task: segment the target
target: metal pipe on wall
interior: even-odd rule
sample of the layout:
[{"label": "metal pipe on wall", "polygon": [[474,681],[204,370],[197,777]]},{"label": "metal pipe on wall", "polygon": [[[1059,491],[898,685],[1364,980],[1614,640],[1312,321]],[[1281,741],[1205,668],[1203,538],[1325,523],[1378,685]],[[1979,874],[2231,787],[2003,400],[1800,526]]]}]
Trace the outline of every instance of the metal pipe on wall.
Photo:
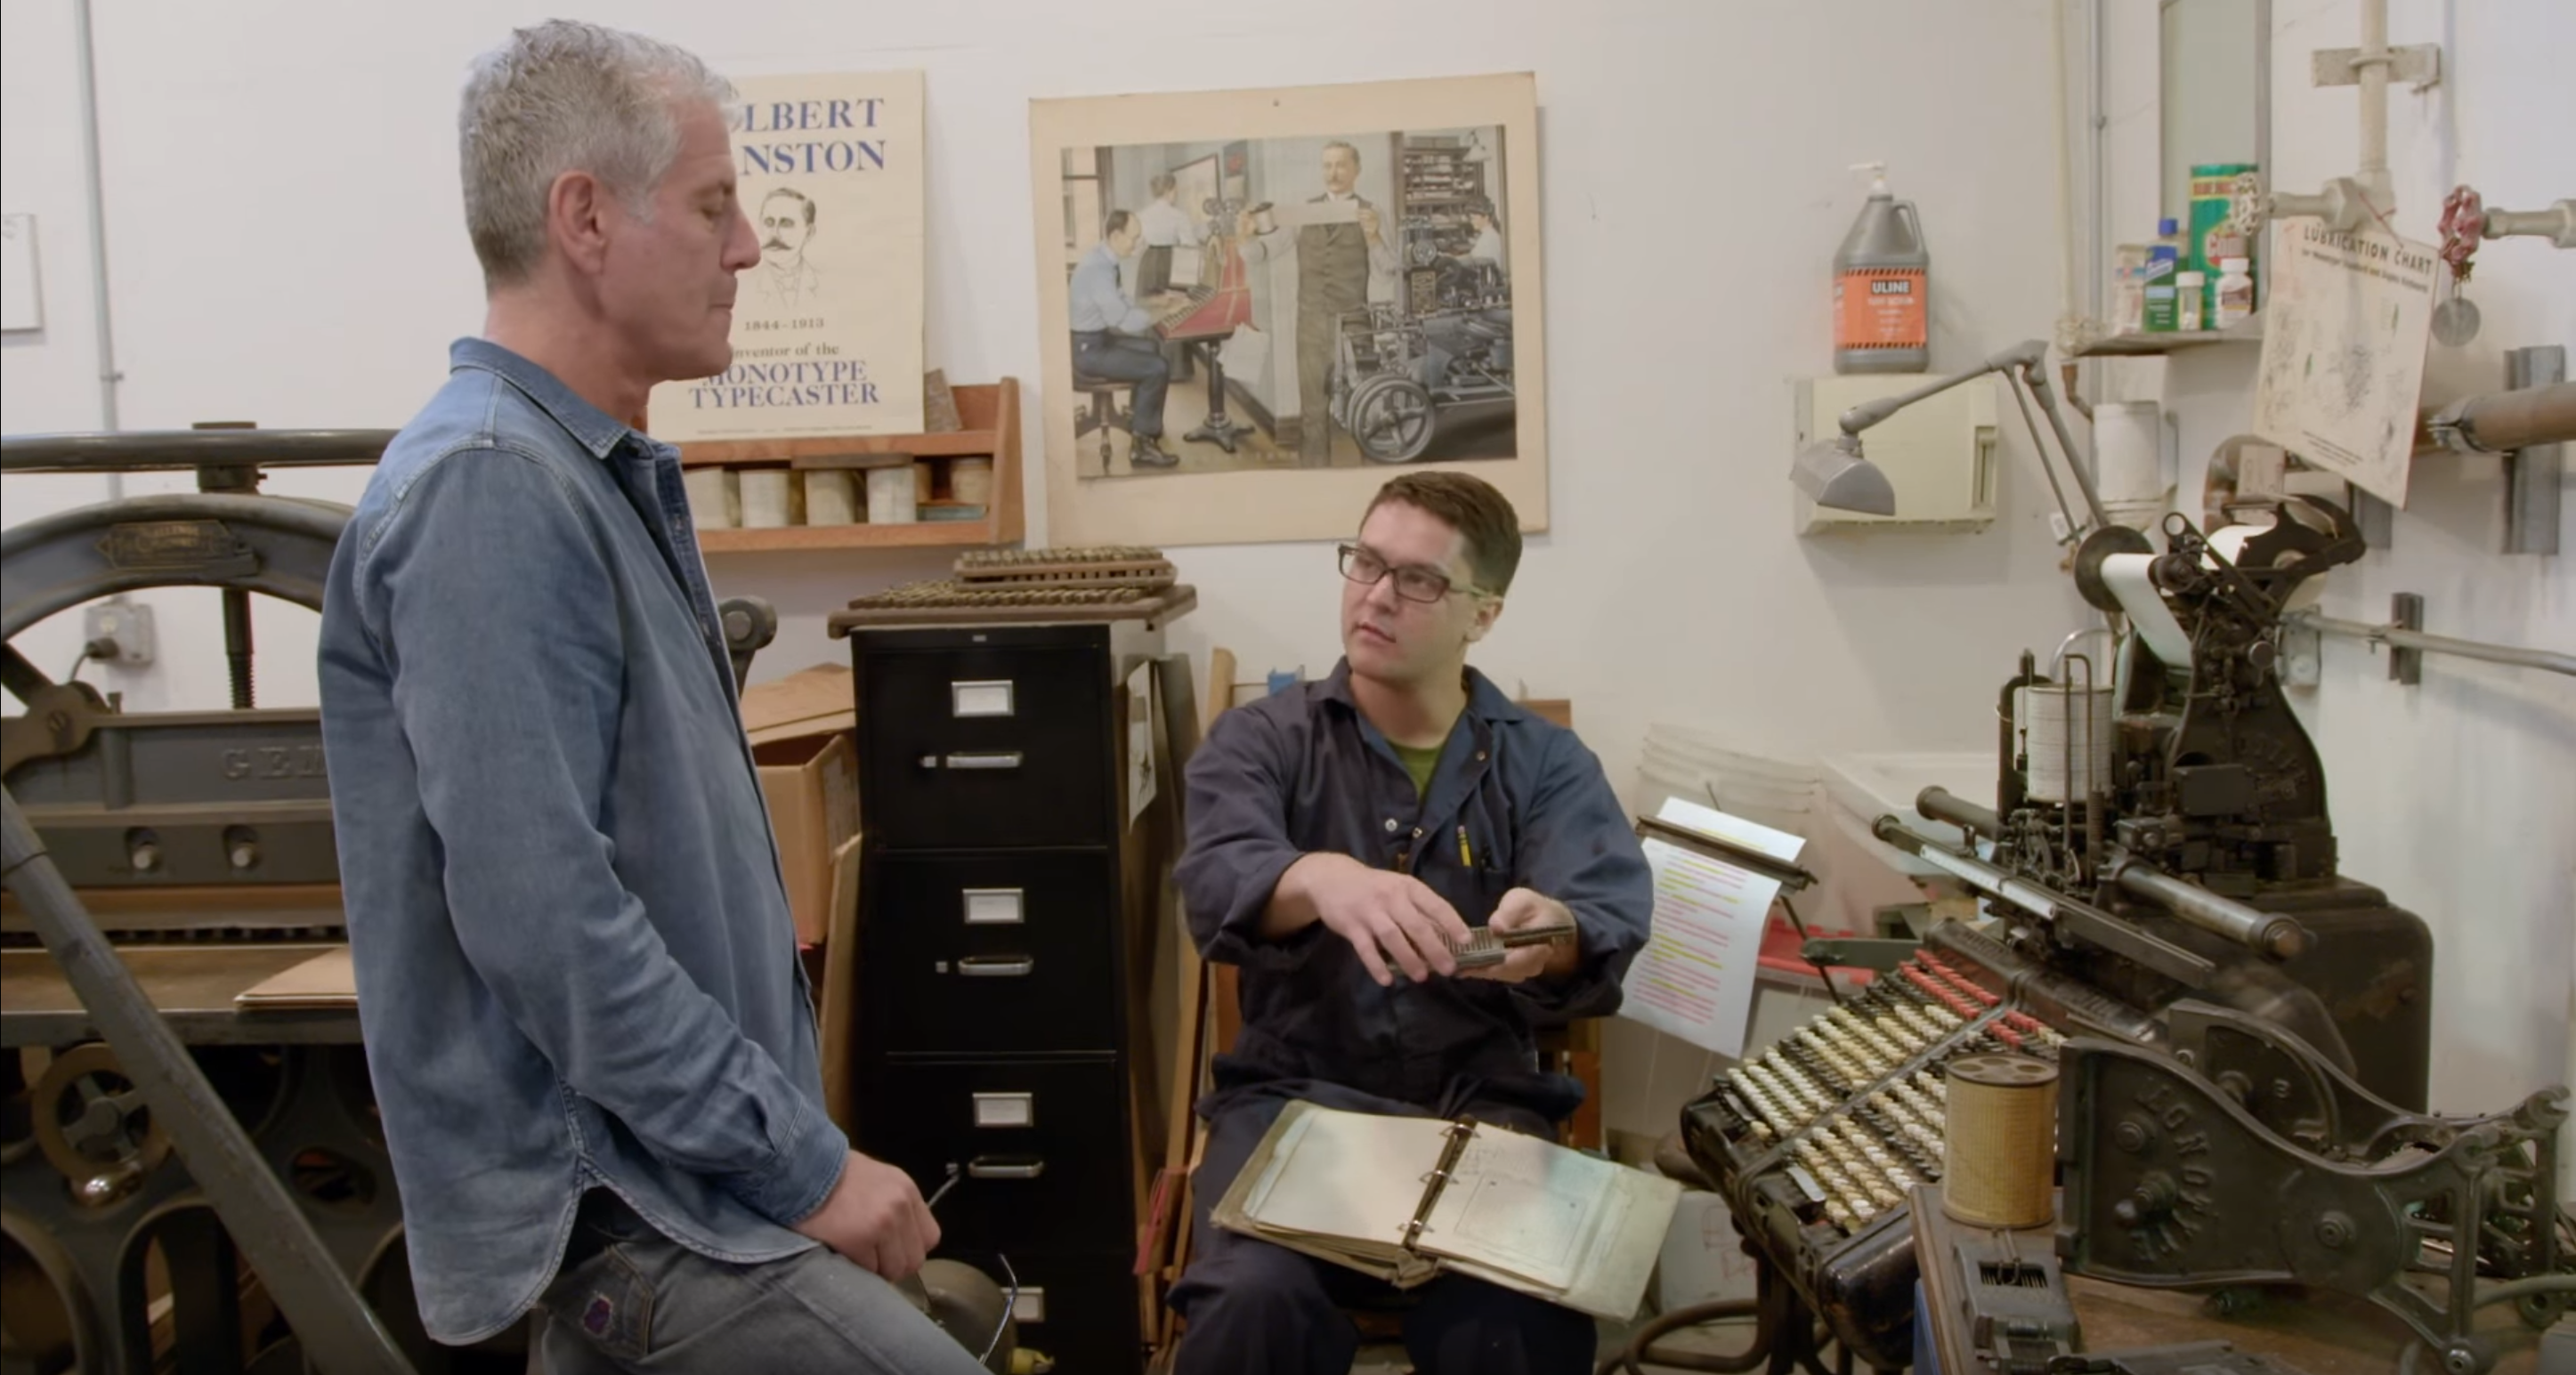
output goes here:
[{"label": "metal pipe on wall", "polygon": [[2393,188],[2387,160],[2387,83],[2392,56],[2387,47],[2387,0],[2360,0],[2360,50],[2356,60],[2360,116],[2358,180],[2371,205],[2384,215],[2393,211]]},{"label": "metal pipe on wall", "polygon": [[2440,653],[2576,676],[2576,654],[2492,644],[2436,635],[2392,625],[2377,625],[2334,618],[2310,612],[2293,612],[2283,618],[2286,624],[2340,637],[2432,653]]},{"label": "metal pipe on wall", "polygon": [[[90,0],[75,0],[76,35],[81,105],[84,164],[88,207],[94,327],[97,346],[100,395],[100,429],[111,432],[120,428],[117,388],[123,376],[117,367],[109,295],[102,161],[100,145],[93,16]],[[111,500],[122,496],[122,474],[109,475]]]},{"label": "metal pipe on wall", "polygon": [[2560,382],[2465,397],[2423,417],[2416,450],[2420,454],[2447,450],[2472,454],[2503,454],[2533,446],[2576,441],[2576,382]]}]

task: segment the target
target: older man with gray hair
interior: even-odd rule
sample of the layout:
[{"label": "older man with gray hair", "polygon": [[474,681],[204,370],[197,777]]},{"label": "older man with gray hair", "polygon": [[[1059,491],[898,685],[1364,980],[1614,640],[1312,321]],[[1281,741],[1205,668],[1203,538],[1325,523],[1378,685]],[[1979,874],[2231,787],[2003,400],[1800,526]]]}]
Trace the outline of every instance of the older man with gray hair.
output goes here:
[{"label": "older man with gray hair", "polygon": [[452,345],[450,378],[388,448],[338,546],[326,588],[318,667],[344,891],[370,1068],[403,1202],[410,1267],[427,1332],[452,1345],[496,1335],[534,1307],[548,1316],[541,1352],[551,1370],[975,1372],[977,1361],[896,1291],[940,1238],[914,1180],[853,1150],[824,1110],[813,1008],[674,449],[637,431],[652,386],[725,370],[738,275],[759,260],[721,110],[732,88],[678,48],[590,25],[551,23],[521,31],[472,66],[459,120],[466,222],[487,284],[483,335]]}]

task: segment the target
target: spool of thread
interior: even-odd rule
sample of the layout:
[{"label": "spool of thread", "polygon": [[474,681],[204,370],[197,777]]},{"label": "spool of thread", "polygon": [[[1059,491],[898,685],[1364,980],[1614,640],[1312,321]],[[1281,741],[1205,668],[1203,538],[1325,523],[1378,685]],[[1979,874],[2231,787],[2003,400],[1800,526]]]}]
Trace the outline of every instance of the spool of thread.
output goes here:
[{"label": "spool of thread", "polygon": [[931,463],[917,460],[912,466],[914,493],[916,504],[927,504],[935,499],[935,473]]},{"label": "spool of thread", "polygon": [[853,524],[860,519],[860,509],[856,474],[846,470],[812,470],[799,473],[804,485],[806,524],[814,526]]},{"label": "spool of thread", "polygon": [[741,524],[741,501],[739,475],[732,470],[709,466],[685,468],[683,479],[693,524],[699,528],[731,528]]},{"label": "spool of thread", "polygon": [[2094,790],[2108,792],[2116,724],[2110,687],[2082,688],[2067,684],[2039,683],[2015,689],[2016,729],[2025,752],[2025,782],[2028,795],[2035,800],[2059,803],[2083,801]]},{"label": "spool of thread", "polygon": [[750,469],[741,473],[742,524],[747,528],[783,527],[791,524],[790,497],[793,474],[784,469]]},{"label": "spool of thread", "polygon": [[950,476],[952,497],[956,502],[972,505],[986,505],[990,501],[993,475],[992,460],[988,458],[960,458],[952,461]]},{"label": "spool of thread", "polygon": [[2044,1226],[2054,1220],[2054,1155],[2058,1072],[2055,1066],[2033,1057],[2006,1053],[1962,1057],[1946,1066],[1946,1131],[1942,1205],[1949,1218],[1972,1226],[2016,1229]]},{"label": "spool of thread", "polygon": [[910,466],[867,469],[867,507],[869,524],[911,523],[917,519],[916,480]]}]

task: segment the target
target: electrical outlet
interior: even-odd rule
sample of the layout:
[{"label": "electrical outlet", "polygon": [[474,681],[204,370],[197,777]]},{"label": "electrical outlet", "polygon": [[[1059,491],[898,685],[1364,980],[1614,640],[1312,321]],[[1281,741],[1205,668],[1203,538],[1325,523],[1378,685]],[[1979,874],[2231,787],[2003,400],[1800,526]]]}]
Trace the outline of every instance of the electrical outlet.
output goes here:
[{"label": "electrical outlet", "polygon": [[122,668],[135,669],[149,666],[154,661],[155,643],[153,611],[150,606],[117,600],[91,605],[85,611],[85,636],[88,642],[112,641],[117,648],[108,661]]}]

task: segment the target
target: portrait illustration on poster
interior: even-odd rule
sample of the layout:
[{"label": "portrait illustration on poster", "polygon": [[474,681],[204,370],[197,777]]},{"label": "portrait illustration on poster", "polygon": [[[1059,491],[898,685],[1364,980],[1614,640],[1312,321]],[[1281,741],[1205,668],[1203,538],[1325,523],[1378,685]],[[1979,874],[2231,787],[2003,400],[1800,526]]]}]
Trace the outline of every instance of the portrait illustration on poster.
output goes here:
[{"label": "portrait illustration on poster", "polygon": [[735,153],[739,203],[758,240],[759,260],[736,276],[731,363],[721,375],[662,384],[652,394],[649,430],[666,442],[919,433],[923,429],[924,79],[918,71],[735,77],[738,99],[725,111]]}]

